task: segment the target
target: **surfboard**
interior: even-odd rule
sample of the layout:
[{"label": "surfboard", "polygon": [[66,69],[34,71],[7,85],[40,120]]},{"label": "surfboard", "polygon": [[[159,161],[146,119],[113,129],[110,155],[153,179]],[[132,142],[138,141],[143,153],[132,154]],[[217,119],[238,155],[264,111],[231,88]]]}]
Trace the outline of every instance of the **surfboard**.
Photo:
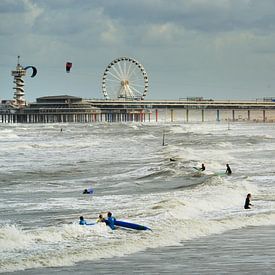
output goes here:
[{"label": "surfboard", "polygon": [[96,223],[92,223],[80,224],[78,222],[79,225],[84,226],[89,226],[96,225]]},{"label": "surfboard", "polygon": [[224,172],[218,172],[213,174],[215,175],[213,176],[226,176],[228,175]]},{"label": "surfboard", "polygon": [[151,229],[145,226],[133,223],[131,223],[123,221],[116,220],[114,223],[116,226],[121,227],[133,229],[138,230],[151,230]]}]

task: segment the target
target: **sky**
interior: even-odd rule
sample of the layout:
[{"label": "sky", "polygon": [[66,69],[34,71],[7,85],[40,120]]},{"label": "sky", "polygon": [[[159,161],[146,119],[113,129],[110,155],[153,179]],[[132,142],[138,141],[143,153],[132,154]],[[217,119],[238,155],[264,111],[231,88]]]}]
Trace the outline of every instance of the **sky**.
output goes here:
[{"label": "sky", "polygon": [[[134,58],[142,64],[148,75],[149,85],[146,99],[175,99],[199,96],[208,99],[257,99],[265,97],[275,97],[275,0],[0,0],[0,99],[12,99],[14,85],[11,73],[17,63],[17,56],[20,55],[20,65],[25,66],[31,65],[37,67],[38,75],[32,79],[29,72],[25,79],[25,97],[27,101],[34,101],[39,97],[53,95],[70,95],[85,98],[103,98],[102,87],[102,76],[109,63],[120,57]],[[65,62],[73,62],[70,74],[65,72]]]}]

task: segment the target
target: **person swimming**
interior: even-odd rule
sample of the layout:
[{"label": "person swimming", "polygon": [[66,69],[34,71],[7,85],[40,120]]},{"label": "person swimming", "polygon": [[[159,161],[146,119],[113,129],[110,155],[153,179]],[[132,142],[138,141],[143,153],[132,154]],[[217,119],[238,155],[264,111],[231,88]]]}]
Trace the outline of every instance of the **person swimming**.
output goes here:
[{"label": "person swimming", "polygon": [[79,225],[93,225],[96,223],[89,223],[85,220],[83,216],[80,216]]},{"label": "person swimming", "polygon": [[87,223],[84,218],[85,217],[81,216],[80,216],[79,220],[80,218],[79,223],[81,225],[87,225]]},{"label": "person swimming", "polygon": [[226,164],[226,172],[224,172],[228,175],[231,175],[232,173],[232,171],[229,165],[230,164]]},{"label": "person swimming", "polygon": [[91,187],[87,189],[84,189],[83,194],[93,194],[93,192],[94,192],[92,188]]},{"label": "person swimming", "polygon": [[251,209],[251,207],[249,206],[253,206],[251,203],[251,197],[252,197],[250,193],[249,194],[248,193],[245,201],[244,208],[245,209]]}]

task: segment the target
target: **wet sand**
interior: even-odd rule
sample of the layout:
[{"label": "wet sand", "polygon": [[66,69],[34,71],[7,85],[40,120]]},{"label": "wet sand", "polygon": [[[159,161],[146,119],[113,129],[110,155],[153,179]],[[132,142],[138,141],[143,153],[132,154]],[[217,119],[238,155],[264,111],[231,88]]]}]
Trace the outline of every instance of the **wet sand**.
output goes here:
[{"label": "wet sand", "polygon": [[42,269],[34,269],[9,273],[21,275],[30,274],[39,274],[43,275],[48,274],[105,274],[275,274],[275,226],[266,226],[264,227],[251,227],[230,231],[224,234],[218,235],[213,235],[209,237],[183,242],[181,246],[173,247],[167,247],[159,249],[151,249],[144,252],[137,253],[123,257],[115,257],[111,259],[103,259],[99,261],[83,262],[71,267],[48,268]]}]

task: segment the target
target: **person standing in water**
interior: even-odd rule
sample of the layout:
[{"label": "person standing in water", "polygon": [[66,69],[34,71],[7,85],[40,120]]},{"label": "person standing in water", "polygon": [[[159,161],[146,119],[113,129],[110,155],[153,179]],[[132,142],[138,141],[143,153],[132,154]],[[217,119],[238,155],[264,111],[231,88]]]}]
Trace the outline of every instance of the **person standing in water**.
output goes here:
[{"label": "person standing in water", "polygon": [[251,203],[251,197],[252,197],[250,193],[248,194],[247,195],[245,202],[244,209],[251,209],[250,205],[251,206],[253,206]]},{"label": "person standing in water", "polygon": [[116,219],[114,218],[116,217],[113,217],[111,212],[108,212],[107,217],[107,221],[105,221],[108,226],[113,230],[115,229],[115,224],[114,224]]},{"label": "person standing in water", "polygon": [[231,175],[232,173],[232,171],[229,165],[230,164],[226,164],[226,172],[224,172],[228,175]]},{"label": "person standing in water", "polygon": [[97,223],[101,222],[105,222],[106,221],[102,214],[100,214],[97,220]]}]

